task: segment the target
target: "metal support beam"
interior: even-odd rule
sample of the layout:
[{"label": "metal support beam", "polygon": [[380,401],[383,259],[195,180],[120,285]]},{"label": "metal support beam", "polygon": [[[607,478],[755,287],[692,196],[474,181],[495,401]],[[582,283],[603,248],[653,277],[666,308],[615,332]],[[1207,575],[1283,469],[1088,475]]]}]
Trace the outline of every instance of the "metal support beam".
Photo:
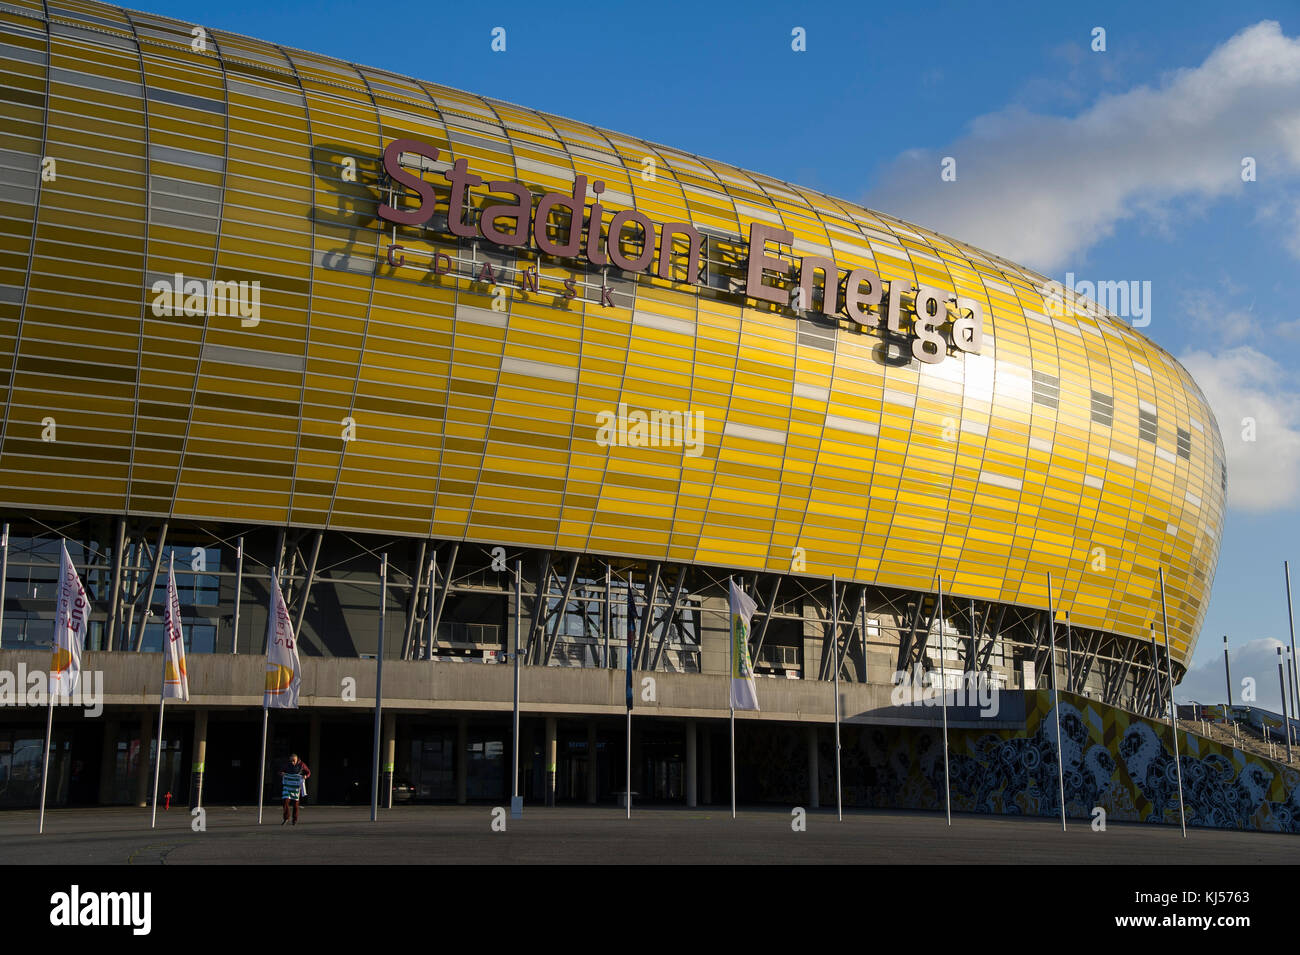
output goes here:
[{"label": "metal support beam", "polygon": [[[430,627],[430,649],[429,654],[431,658],[438,639],[439,628],[446,601],[453,588],[454,574],[460,546],[459,542],[453,542],[449,556],[447,569],[443,577],[442,586],[436,589],[432,621]],[[431,581],[436,582],[437,573],[436,550],[430,559],[432,568],[431,573]]]},{"label": "metal support beam", "polygon": [[919,631],[919,626],[923,611],[925,600],[930,597],[929,593],[918,596],[917,610],[912,629],[901,653],[898,669],[905,672],[910,672],[913,666],[924,659],[929,634],[934,624],[934,620],[939,608],[936,600],[929,613],[924,631]]},{"label": "metal support beam", "polygon": [[117,522],[117,531],[110,590],[110,600],[104,645],[104,650],[111,651],[115,649],[116,633],[121,603],[122,575],[126,534],[126,517],[118,517]]},{"label": "metal support beam", "polygon": [[534,592],[534,602],[524,656],[525,661],[531,664],[536,663],[536,634],[543,621],[546,606],[549,601],[550,580],[551,574],[552,551],[545,552],[541,576]]},{"label": "metal support beam", "polygon": [[1033,632],[1032,659],[1034,666],[1036,683],[1043,673],[1043,662],[1049,651],[1045,646],[1048,640],[1044,638],[1046,628],[1044,623],[1045,617],[1045,612],[1039,612],[1034,615]]},{"label": "metal support beam", "polygon": [[571,598],[579,562],[579,554],[573,553],[566,577],[561,601],[553,613],[548,612],[548,616],[555,622],[548,640],[543,627],[543,637],[545,641],[542,666],[549,665],[555,646],[558,641]]},{"label": "metal support beam", "polygon": [[324,530],[317,530],[303,586],[297,598],[298,604],[295,616],[294,633],[300,636],[302,623],[314,580],[323,538]]},{"label": "metal support beam", "polygon": [[913,661],[913,649],[919,628],[925,602],[929,594],[918,594],[916,607],[910,632],[900,642],[900,647],[896,670],[902,672],[910,672]]},{"label": "metal support beam", "polygon": [[421,540],[418,551],[418,555],[414,563],[414,571],[411,575],[411,584],[406,617],[406,622],[401,654],[401,660],[410,659],[419,598],[422,590],[423,578],[423,570],[427,548],[428,540]]},{"label": "metal support beam", "polygon": [[282,590],[284,589],[283,576],[283,561],[286,544],[286,529],[282,527],[278,530],[276,547],[273,564],[276,578],[280,581],[280,586]]},{"label": "metal support beam", "polygon": [[135,642],[134,648],[137,653],[141,650],[144,638],[147,621],[152,608],[152,597],[162,561],[162,554],[165,543],[169,525],[168,521],[164,520],[160,528],[157,545],[154,555],[153,565],[151,570],[146,588],[143,595],[145,614],[140,626],[139,634]]},{"label": "metal support beam", "polygon": [[1082,693],[1101,648],[1103,640],[1103,634],[1099,631],[1088,630],[1083,649],[1076,667],[1077,672],[1075,685],[1080,693]]},{"label": "metal support beam", "polygon": [[[860,596],[857,608],[847,622],[850,627],[842,646],[839,645],[838,632],[840,621],[836,621],[836,664],[842,672],[845,659],[854,634],[859,629],[858,624],[865,606],[867,589],[865,585],[860,588]],[[865,642],[865,633],[861,637]],[[848,600],[841,603],[847,604]]]},{"label": "metal support beam", "polygon": [[[983,670],[988,667],[994,645],[1001,641],[1001,629],[1007,605],[1003,604],[998,607],[997,617],[979,660],[979,669]],[[986,614],[984,629],[987,631],[988,614]],[[990,604],[989,610],[990,614],[993,608]]]},{"label": "metal support beam", "polygon": [[663,650],[672,622],[678,611],[678,605],[687,574],[686,565],[679,565],[677,579],[668,609],[661,620],[661,629],[658,642],[651,661],[650,670],[654,671],[658,669]]},{"label": "metal support beam", "polygon": [[757,664],[758,657],[761,651],[770,622],[776,606],[780,586],[782,578],[778,575],[774,581],[771,595],[765,608],[763,622],[758,634],[755,644],[753,662]]},{"label": "metal support beam", "polygon": [[662,563],[655,562],[653,566],[653,573],[647,595],[645,611],[641,616],[640,629],[637,639],[635,660],[636,664],[635,669],[646,670],[646,663],[645,658],[648,654],[648,634],[660,583],[662,568]]}]

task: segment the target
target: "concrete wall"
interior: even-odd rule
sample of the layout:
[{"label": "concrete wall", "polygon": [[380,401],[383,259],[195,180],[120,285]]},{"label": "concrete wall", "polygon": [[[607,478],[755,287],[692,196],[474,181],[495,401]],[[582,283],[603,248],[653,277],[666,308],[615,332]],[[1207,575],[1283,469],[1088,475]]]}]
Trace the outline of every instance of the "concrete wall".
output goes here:
[{"label": "concrete wall", "polygon": [[[383,669],[384,707],[407,711],[509,711],[512,706],[513,667],[507,664],[461,664],[385,660]],[[521,672],[521,709],[530,713],[621,715],[625,710],[625,671],[560,667],[522,667]],[[638,716],[721,718],[728,716],[729,688],[726,674],[635,673],[635,708]],[[261,655],[192,655],[187,662],[192,705],[212,707],[261,707],[264,659]],[[378,661],[340,658],[305,658],[303,664],[300,706],[366,710],[373,709]],[[162,666],[161,653],[85,652],[82,670],[102,672],[104,705],[143,707],[157,704]],[[756,683],[761,712],[737,712],[737,719],[824,723],[834,721],[833,683],[810,680],[760,679]],[[892,686],[886,685],[840,683],[842,721],[929,726],[939,724],[942,712],[938,706],[896,706],[891,703]],[[997,718],[983,718],[971,707],[950,707],[950,726],[968,724],[986,728],[1023,726],[1024,708],[1020,693],[1001,693]],[[0,671],[46,670],[49,654],[37,651],[0,651]],[[722,632],[707,640],[725,639]]]}]

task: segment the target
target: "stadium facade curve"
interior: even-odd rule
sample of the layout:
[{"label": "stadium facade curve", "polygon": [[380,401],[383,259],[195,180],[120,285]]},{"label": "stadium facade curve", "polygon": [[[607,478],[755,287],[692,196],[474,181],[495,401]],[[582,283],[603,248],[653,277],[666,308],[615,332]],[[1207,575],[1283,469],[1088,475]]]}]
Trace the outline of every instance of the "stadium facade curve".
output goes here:
[{"label": "stadium facade curve", "polygon": [[[9,353],[0,370],[0,510],[23,545],[6,610],[4,648],[36,647],[52,608],[40,588],[53,539],[67,536],[92,595],[93,650],[149,649],[156,636],[157,565],[173,551],[209,652],[258,652],[266,591],[246,590],[253,572],[279,567],[307,655],[372,656],[374,625],[360,619],[381,550],[394,549],[396,639],[387,656],[500,660],[514,625],[513,562],[525,557],[526,660],[533,664],[615,667],[624,586],[658,611],[641,617],[639,665],[716,673],[709,641],[725,578],[738,575],[760,603],[755,664],[765,674],[827,679],[828,638],[853,681],[934,662],[937,638],[951,634],[950,663],[1028,689],[1054,658],[1068,687],[1142,711],[1160,700],[1152,635],[1161,632],[1163,568],[1174,679],[1187,667],[1205,614],[1219,549],[1227,476],[1220,434],[1204,396],[1181,364],[1127,324],[1038,274],[916,224],[711,159],[455,89],[143,13],[82,1],[51,9],[26,1],[0,6],[0,328]],[[1058,660],[1046,636],[1049,573],[1063,642]],[[826,625],[831,578],[842,584],[843,633]],[[237,583],[247,618],[232,633]],[[936,623],[937,579],[948,603]]]}]

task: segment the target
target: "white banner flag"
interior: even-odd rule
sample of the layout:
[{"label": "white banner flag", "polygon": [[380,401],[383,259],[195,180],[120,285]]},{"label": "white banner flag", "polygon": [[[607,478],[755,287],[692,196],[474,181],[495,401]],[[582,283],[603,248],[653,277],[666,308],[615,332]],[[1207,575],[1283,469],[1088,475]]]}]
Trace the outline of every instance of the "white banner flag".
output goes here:
[{"label": "white banner flag", "polygon": [[264,700],[264,706],[274,708],[297,708],[301,678],[301,668],[291,621],[277,580],[273,575],[271,585],[271,603],[267,629],[267,655]]},{"label": "white banner flag", "polygon": [[752,599],[737,587],[734,580],[730,584],[729,602],[730,608],[732,649],[731,655],[732,667],[730,697],[731,707],[744,710],[759,710],[748,646],[752,617],[757,607]]},{"label": "white banner flag", "polygon": [[51,665],[49,676],[49,690],[52,698],[71,696],[76,689],[80,673],[89,606],[85,591],[73,566],[64,541],[61,551],[60,580],[56,609]]},{"label": "white banner flag", "polygon": [[164,651],[164,674],[162,694],[164,699],[170,698],[188,701],[189,695],[179,597],[174,576],[174,566],[169,565],[165,615]]}]

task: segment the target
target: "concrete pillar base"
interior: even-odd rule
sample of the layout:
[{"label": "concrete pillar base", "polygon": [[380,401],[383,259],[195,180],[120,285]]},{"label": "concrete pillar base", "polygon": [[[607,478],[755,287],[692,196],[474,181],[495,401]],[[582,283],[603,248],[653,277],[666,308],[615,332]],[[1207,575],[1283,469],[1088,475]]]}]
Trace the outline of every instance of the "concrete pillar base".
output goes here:
[{"label": "concrete pillar base", "polygon": [[208,716],[207,709],[196,709],[195,716],[192,750],[192,768],[189,795],[189,809],[202,807],[202,793],[205,768]]},{"label": "concrete pillar base", "polygon": [[589,720],[587,728],[587,804],[593,804],[597,803],[598,793],[597,754],[598,749],[597,728],[595,720]]},{"label": "concrete pillar base", "polygon": [[815,725],[811,725],[806,728],[806,736],[808,749],[809,791],[809,808],[816,809],[820,807],[819,760],[818,741],[818,729]]},{"label": "concrete pillar base", "polygon": [[546,805],[552,808],[556,803],[557,771],[557,720],[553,717],[546,717]]},{"label": "concrete pillar base", "polygon": [[686,806],[691,807],[696,807],[698,802],[697,795],[697,741],[696,722],[692,720],[686,720],[686,761],[685,770]]},{"label": "concrete pillar base", "polygon": [[456,803],[462,805],[467,804],[468,770],[468,717],[460,716],[457,722],[456,752],[455,758],[456,792]]}]

